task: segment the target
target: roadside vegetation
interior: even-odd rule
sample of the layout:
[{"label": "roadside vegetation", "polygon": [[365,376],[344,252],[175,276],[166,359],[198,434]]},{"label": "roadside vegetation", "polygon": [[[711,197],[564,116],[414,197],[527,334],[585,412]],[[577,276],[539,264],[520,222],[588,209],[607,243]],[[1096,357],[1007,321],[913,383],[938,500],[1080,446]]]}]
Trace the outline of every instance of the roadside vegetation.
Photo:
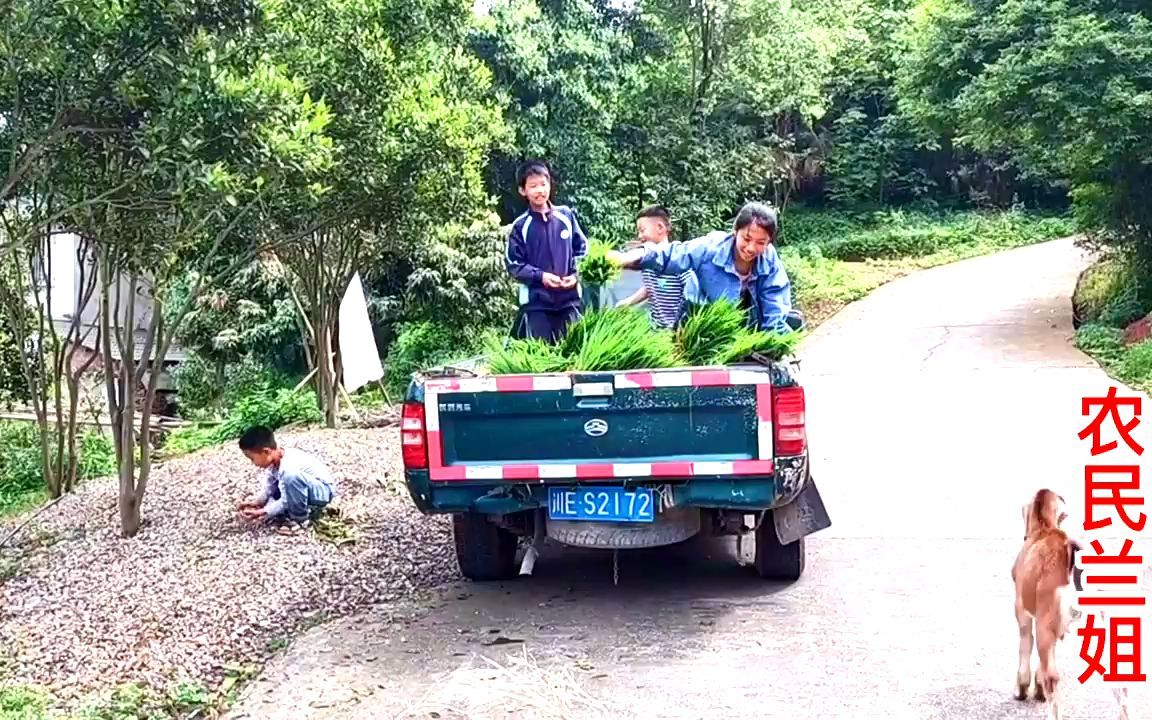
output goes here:
[{"label": "roadside vegetation", "polygon": [[[1147,274],[1139,271],[1139,259],[1131,255],[1107,253],[1083,272],[1078,280],[1073,300],[1077,347],[1094,358],[1113,377],[1144,393],[1152,393],[1152,335],[1141,323],[1152,311],[1152,289]],[[1131,326],[1132,332],[1126,340],[1126,332]]]},{"label": "roadside vegetation", "polygon": [[[0,405],[0,515],[11,515],[12,540],[0,553],[0,588],[12,605],[35,593],[64,593],[66,572],[86,578],[91,628],[119,605],[90,567],[134,567],[119,586],[138,587],[157,548],[219,542],[221,528],[235,532],[230,493],[253,479],[230,444],[249,423],[281,428],[371,426],[387,418],[414,370],[479,352],[511,327],[516,292],[502,265],[507,226],[522,210],[514,170],[525,157],[545,158],[554,170],[556,201],[574,206],[589,237],[618,247],[632,237],[635,212],[654,202],[670,209],[675,240],[727,227],[745,200],[768,200],[781,211],[780,249],[800,306],[814,325],[883,283],[919,268],[1080,233],[1107,258],[1078,288],[1079,344],[1136,385],[1152,377],[1152,348],[1120,343],[1122,329],[1152,308],[1146,280],[1152,267],[1150,79],[1152,12],[1138,4],[1051,0],[990,5],[974,0],[821,0],[770,6],[759,0],[722,0],[704,7],[681,0],[652,0],[624,8],[608,3],[498,0],[480,14],[468,0],[207,0],[191,4],[16,1],[0,10],[7,40],[0,47]],[[387,473],[366,480],[362,467],[392,467],[395,443],[390,431],[344,430],[305,436],[349,469],[355,507],[343,531],[300,541],[332,566],[329,583],[292,600],[304,608],[370,574],[398,594],[415,591],[407,576],[440,578],[445,559],[432,552],[409,562],[397,544],[421,531],[430,549],[443,539],[442,527],[412,522]],[[28,669],[66,641],[32,626],[35,608],[0,620],[0,719],[39,718],[50,703],[116,718],[175,717],[226,701],[248,670],[144,684],[150,673],[63,688],[69,672]],[[104,322],[93,354],[83,355],[78,320],[55,323],[43,282],[63,258],[43,252],[48,231],[73,233],[86,264],[75,290],[109,297],[116,277],[156,320],[135,329]],[[354,394],[351,409],[340,388],[339,301],[358,273],[386,377]],[[157,379],[130,351],[141,341],[160,351],[179,344],[191,357],[175,371],[176,405],[166,409],[192,425],[156,432]],[[294,554],[252,538],[248,559],[273,577]],[[242,594],[219,593],[220,615],[181,620],[216,632],[220,618],[242,617]],[[273,638],[193,663],[195,668],[226,667],[233,655],[256,663]],[[126,653],[122,627],[108,625],[98,652]],[[203,518],[203,526],[148,522],[151,513]],[[164,650],[179,658],[193,640],[177,633]],[[371,594],[348,591],[350,613]]]}]

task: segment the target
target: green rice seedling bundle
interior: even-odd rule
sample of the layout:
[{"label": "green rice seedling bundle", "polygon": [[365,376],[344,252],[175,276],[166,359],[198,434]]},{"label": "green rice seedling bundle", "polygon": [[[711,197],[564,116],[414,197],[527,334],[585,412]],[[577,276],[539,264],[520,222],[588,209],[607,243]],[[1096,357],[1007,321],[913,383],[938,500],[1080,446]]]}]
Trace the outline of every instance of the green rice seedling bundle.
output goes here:
[{"label": "green rice seedling bundle", "polygon": [[[589,336],[597,332],[608,335],[623,326],[638,334],[640,318],[644,317],[644,312],[636,308],[603,308],[584,311],[579,320],[569,326],[564,337],[559,344],[560,351],[565,357],[574,358],[579,355]],[[607,329],[599,332],[598,328],[607,324]]]},{"label": "green rice seedling bundle", "polygon": [[587,324],[569,336],[573,352],[571,369],[585,371],[612,371],[675,367],[682,364],[676,345],[674,336],[671,332],[654,329],[646,312],[633,308],[619,308],[588,313],[579,322]]},{"label": "green rice seedling bundle", "polygon": [[549,344],[541,339],[514,339],[504,345],[497,342],[489,345],[487,363],[489,372],[495,375],[524,374],[540,374],[567,371],[569,362],[558,347]]},{"label": "green rice seedling bundle", "polygon": [[730,344],[747,322],[746,313],[735,303],[725,298],[708,304],[692,306],[677,334],[680,353],[688,365],[699,366],[711,364],[718,353]]},{"label": "green rice seedling bundle", "polygon": [[608,253],[615,249],[612,244],[602,241],[590,241],[586,255],[579,262],[577,268],[578,275],[582,283],[588,285],[601,286],[618,278],[620,274],[620,268],[609,261]]},{"label": "green rice seedling bundle", "polygon": [[753,353],[758,353],[772,360],[779,360],[793,353],[797,344],[801,338],[801,332],[790,332],[783,334],[772,332],[756,331],[740,328],[730,342],[718,349],[712,357],[713,364],[724,365],[747,361]]}]

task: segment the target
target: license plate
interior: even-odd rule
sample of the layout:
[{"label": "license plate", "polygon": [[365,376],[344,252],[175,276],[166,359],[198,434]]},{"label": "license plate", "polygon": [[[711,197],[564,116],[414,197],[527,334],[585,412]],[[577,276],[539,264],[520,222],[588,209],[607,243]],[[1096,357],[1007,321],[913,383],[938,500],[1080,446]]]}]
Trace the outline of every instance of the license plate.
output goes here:
[{"label": "license plate", "polygon": [[654,494],[650,488],[595,487],[575,488],[549,488],[549,518],[555,520],[593,521],[606,522],[655,522]]}]

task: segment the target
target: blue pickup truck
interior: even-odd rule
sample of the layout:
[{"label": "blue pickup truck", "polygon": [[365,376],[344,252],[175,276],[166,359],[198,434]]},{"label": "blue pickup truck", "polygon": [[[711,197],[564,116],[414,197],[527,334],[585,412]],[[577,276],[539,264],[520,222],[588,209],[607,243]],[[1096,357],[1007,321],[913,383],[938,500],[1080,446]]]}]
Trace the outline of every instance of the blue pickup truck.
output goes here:
[{"label": "blue pickup truck", "polygon": [[685,541],[699,534],[755,536],[755,568],[761,577],[778,580],[798,580],[805,566],[805,537],[831,524],[810,473],[804,388],[798,381],[798,361],[761,360],[737,365],[614,372],[574,372],[528,375],[485,375],[483,357],[415,374],[403,404],[401,442],[407,488],[422,513],[452,513],[457,560],[463,576],[479,581],[508,579],[517,575],[519,545],[525,544],[525,565],[534,562],[536,549],[546,539],[569,546],[622,550],[660,546]]}]

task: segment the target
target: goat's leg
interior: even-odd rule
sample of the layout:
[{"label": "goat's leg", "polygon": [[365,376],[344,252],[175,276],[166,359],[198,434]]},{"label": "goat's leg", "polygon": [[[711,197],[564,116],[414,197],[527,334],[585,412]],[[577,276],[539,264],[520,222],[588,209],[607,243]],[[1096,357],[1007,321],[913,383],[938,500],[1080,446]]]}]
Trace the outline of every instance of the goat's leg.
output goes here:
[{"label": "goat's leg", "polygon": [[1128,691],[1127,687],[1118,687],[1113,689],[1114,697],[1119,707],[1119,720],[1129,720],[1128,707]]},{"label": "goat's leg", "polygon": [[1018,670],[1016,679],[1017,689],[1016,700],[1027,700],[1029,688],[1032,680],[1031,665],[1031,657],[1033,649],[1033,623],[1032,618],[1017,601],[1015,610],[1019,631],[1019,659]]},{"label": "goat's leg", "polygon": [[1042,623],[1038,621],[1036,629],[1036,640],[1039,659],[1036,682],[1038,699],[1046,699],[1049,703],[1051,720],[1060,720],[1061,716],[1060,699],[1060,679],[1059,672],[1056,666],[1056,655],[1057,633],[1051,625],[1055,623]]}]

